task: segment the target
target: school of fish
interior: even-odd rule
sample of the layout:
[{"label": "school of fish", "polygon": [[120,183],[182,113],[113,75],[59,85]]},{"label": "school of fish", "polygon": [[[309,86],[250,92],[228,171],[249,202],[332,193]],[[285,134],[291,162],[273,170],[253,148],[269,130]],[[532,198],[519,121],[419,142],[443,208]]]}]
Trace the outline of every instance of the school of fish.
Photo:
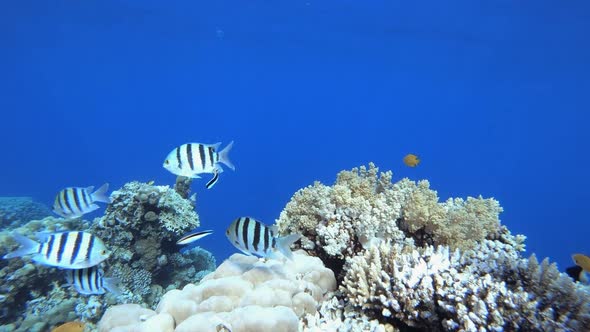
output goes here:
[{"label": "school of fish", "polygon": [[[64,269],[67,286],[84,295],[98,295],[110,292],[116,295],[122,293],[122,286],[116,278],[105,277],[99,265],[106,261],[111,254],[101,239],[90,233],[82,231],[66,231],[60,232],[35,234],[37,240],[33,240],[26,236],[16,233],[12,236],[21,247],[5,255],[4,259],[28,256],[36,263],[48,266]],[[221,143],[210,144],[202,143],[188,143],[178,146],[169,152],[163,163],[163,167],[174,175],[198,179],[202,173],[213,174],[204,187],[210,189],[217,183],[224,166],[235,171],[235,167],[228,157],[233,145],[232,141],[219,152]],[[268,226],[251,217],[238,217],[226,228],[226,237],[236,248],[247,255],[253,255],[267,259],[279,259],[283,256],[292,261],[291,245],[302,237],[298,234],[291,234],[280,237],[275,226]],[[108,182],[95,191],[93,186],[87,187],[68,187],[59,191],[54,199],[53,212],[66,219],[75,219],[100,208],[97,202],[111,203],[108,193]],[[574,254],[573,259],[576,265],[567,269],[567,273],[577,281],[588,283],[587,273],[590,273],[590,257],[582,254]],[[182,253],[194,247],[196,241],[214,232],[210,230],[193,230],[176,241]],[[410,167],[416,167],[421,161],[415,154],[408,154],[403,159],[404,164]],[[84,326],[79,322],[71,322],[58,327],[54,331],[78,330]]]},{"label": "school of fish", "polygon": [[[26,256],[30,256],[33,262],[52,267],[63,269],[66,281],[66,287],[71,287],[82,295],[98,295],[107,293],[120,294],[123,286],[118,279],[106,277],[100,267],[112,254],[101,239],[90,233],[82,231],[64,231],[49,233],[40,232],[35,234],[36,240],[17,233],[11,234],[19,246],[16,250],[5,255],[3,259],[9,259]],[[175,175],[199,179],[201,174],[209,173],[213,176],[204,186],[210,190],[218,181],[223,169],[222,165],[232,170],[236,170],[228,155],[233,146],[233,141],[219,151],[221,143],[210,144],[202,143],[188,143],[178,146],[171,151],[164,160],[163,167]],[[229,241],[241,251],[248,255],[255,255],[266,258],[279,258],[281,254],[291,260],[293,255],[288,247],[301,237],[294,234],[279,238],[276,230],[250,217],[240,217],[231,223],[226,233]],[[77,219],[100,208],[97,203],[111,203],[108,191],[109,184],[105,183],[96,190],[92,187],[67,187],[60,190],[55,196],[53,210],[56,214],[66,219]],[[183,236],[177,241],[181,254],[196,246],[196,241],[214,232],[210,230],[194,230]]]}]

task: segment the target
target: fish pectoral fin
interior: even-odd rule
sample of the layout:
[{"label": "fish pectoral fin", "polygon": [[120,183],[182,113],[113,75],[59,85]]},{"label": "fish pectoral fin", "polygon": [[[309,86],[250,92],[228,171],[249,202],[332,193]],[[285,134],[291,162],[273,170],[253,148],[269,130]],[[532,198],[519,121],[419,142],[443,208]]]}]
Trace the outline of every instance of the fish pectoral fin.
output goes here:
[{"label": "fish pectoral fin", "polygon": [[[80,257],[73,261],[72,266],[77,266],[81,264],[82,264],[86,265],[87,259],[84,257]],[[83,268],[87,267],[85,266],[83,267],[81,268]]]}]

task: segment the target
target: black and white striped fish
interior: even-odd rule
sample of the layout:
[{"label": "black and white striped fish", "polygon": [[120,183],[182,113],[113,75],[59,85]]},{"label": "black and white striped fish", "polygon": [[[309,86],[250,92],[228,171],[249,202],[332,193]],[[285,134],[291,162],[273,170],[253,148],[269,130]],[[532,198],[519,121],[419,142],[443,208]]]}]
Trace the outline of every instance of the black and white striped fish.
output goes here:
[{"label": "black and white striped fish", "polygon": [[66,277],[68,284],[78,291],[78,293],[86,295],[92,295],[103,294],[109,291],[116,295],[122,294],[119,286],[120,282],[117,278],[108,278],[103,276],[103,271],[96,266],[88,268],[80,269],[72,269],[66,271]]},{"label": "black and white striped fish", "polygon": [[175,175],[193,178],[200,178],[199,174],[206,173],[210,173],[214,175],[212,179],[205,185],[209,189],[216,183],[220,173],[224,171],[220,164],[225,164],[229,169],[236,170],[229,158],[229,152],[234,144],[232,140],[223,150],[218,151],[221,143],[210,144],[196,143],[190,143],[184,144],[176,148],[169,153],[164,162],[163,167]]},{"label": "black and white striped fish", "polygon": [[99,202],[110,203],[110,199],[107,194],[109,185],[106,183],[93,193],[94,187],[92,186],[86,188],[76,187],[69,187],[60,191],[56,196],[53,207],[53,211],[57,214],[65,218],[76,218],[100,208],[95,202]]},{"label": "black and white striped fish", "polygon": [[255,255],[263,257],[273,257],[278,249],[287,259],[292,259],[292,253],[289,247],[301,237],[299,234],[293,234],[282,237],[277,237],[276,229],[265,225],[259,221],[249,217],[240,217],[231,223],[226,232],[226,236],[233,245],[247,255]]},{"label": "black and white striped fish", "polygon": [[41,264],[58,267],[66,269],[77,269],[91,267],[100,263],[109,257],[110,253],[106,248],[102,240],[92,234],[86,232],[72,231],[71,232],[49,233],[38,233],[37,236],[40,242],[35,241],[16,233],[13,234],[14,239],[22,246],[16,250],[7,254],[2,258],[6,259],[32,255],[32,260]]}]

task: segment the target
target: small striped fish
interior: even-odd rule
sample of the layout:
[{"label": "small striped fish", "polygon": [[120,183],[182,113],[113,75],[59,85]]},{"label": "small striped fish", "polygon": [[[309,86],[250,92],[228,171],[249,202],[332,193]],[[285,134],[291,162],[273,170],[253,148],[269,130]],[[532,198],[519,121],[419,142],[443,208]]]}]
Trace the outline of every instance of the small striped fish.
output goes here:
[{"label": "small striped fish", "polygon": [[235,171],[235,168],[229,158],[229,152],[233,145],[233,140],[222,150],[218,152],[221,143],[212,144],[194,143],[189,143],[181,145],[170,152],[164,162],[163,167],[175,175],[193,178],[200,178],[199,174],[205,173],[209,173],[213,174],[213,178],[205,185],[209,189],[217,182],[219,175],[224,169],[220,166],[220,162]]},{"label": "small striped fish", "polygon": [[198,247],[197,243],[196,241],[214,232],[211,230],[206,230],[204,231],[194,231],[182,237],[177,241],[177,245],[181,245],[180,252],[182,254],[186,253],[194,248]]},{"label": "small striped fish", "polygon": [[86,188],[74,187],[69,187],[60,191],[56,196],[53,207],[53,211],[57,214],[65,218],[76,218],[100,208],[95,202],[99,202],[110,203],[110,199],[107,194],[109,184],[106,183],[93,193],[94,187],[92,186]]},{"label": "small striped fish", "polygon": [[109,257],[110,253],[106,248],[103,242],[97,237],[87,232],[71,231],[72,232],[49,233],[37,233],[40,243],[22,235],[15,233],[13,235],[14,239],[22,246],[15,251],[7,254],[2,258],[7,259],[29,255],[33,255],[32,260],[41,264],[58,267],[66,269],[77,269],[91,267],[100,263]]},{"label": "small striped fish", "polygon": [[95,266],[90,268],[66,270],[66,277],[68,284],[72,286],[81,294],[87,295],[104,294],[107,290],[116,295],[122,294],[119,286],[120,282],[117,278],[107,278],[103,276],[103,271]]},{"label": "small striped fish", "polygon": [[226,236],[233,245],[247,255],[255,255],[263,257],[274,257],[276,250],[280,251],[287,259],[292,259],[292,253],[289,247],[301,237],[299,234],[293,234],[278,238],[274,227],[269,227],[254,219],[249,217],[240,217],[231,223],[226,232]]},{"label": "small striped fish", "polygon": [[200,231],[192,232],[182,237],[177,241],[177,245],[187,245],[210,234],[214,231],[211,230],[206,230],[204,231]]}]

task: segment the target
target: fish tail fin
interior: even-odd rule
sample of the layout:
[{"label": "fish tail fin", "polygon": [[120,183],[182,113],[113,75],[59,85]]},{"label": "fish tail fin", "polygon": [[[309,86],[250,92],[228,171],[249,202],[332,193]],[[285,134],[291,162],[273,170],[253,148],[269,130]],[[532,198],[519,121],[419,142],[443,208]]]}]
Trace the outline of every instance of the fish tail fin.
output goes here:
[{"label": "fish tail fin", "polygon": [[224,149],[219,152],[219,161],[224,164],[229,168],[235,171],[235,167],[229,158],[229,153],[233,146],[234,141],[231,141]]},{"label": "fish tail fin", "polygon": [[94,201],[102,202],[107,203],[111,203],[111,200],[107,193],[110,184],[106,183],[99,188],[94,192],[91,195]]},{"label": "fish tail fin", "polygon": [[109,278],[105,277],[104,279],[103,277],[103,286],[114,295],[118,296],[122,294],[122,288],[121,281],[117,278]]},{"label": "fish tail fin", "polygon": [[27,255],[37,252],[40,244],[37,242],[17,233],[15,233],[12,235],[15,240],[20,246],[18,249],[3,256],[4,259],[8,259],[17,257],[21,257]]},{"label": "fish tail fin", "polygon": [[277,239],[277,249],[286,257],[290,260],[293,260],[293,255],[290,249],[290,246],[301,238],[301,234],[291,234],[286,236],[278,238]]}]

